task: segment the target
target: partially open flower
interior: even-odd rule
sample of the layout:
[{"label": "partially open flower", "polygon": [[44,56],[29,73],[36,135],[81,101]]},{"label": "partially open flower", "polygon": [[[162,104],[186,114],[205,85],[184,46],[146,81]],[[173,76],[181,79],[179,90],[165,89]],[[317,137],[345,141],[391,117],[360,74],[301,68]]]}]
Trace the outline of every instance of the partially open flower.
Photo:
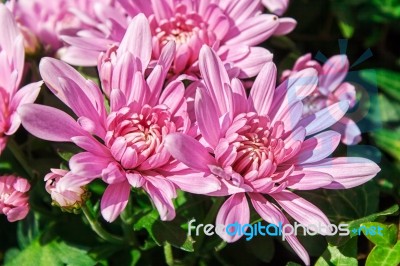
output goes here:
[{"label": "partially open flower", "polygon": [[8,176],[0,176],[0,214],[6,215],[9,222],[13,222],[24,219],[27,215],[29,211],[29,204],[28,202],[29,198],[27,194],[30,188],[29,182],[26,179],[10,175]]},{"label": "partially open flower", "polygon": [[[88,198],[89,194],[85,187],[76,186],[67,181],[72,179],[65,179],[64,177],[73,175],[72,173],[65,170],[59,169],[51,169],[51,173],[49,173],[45,176],[44,181],[46,181],[46,191],[50,194],[53,201],[53,205],[59,206],[63,211],[73,212],[79,209],[82,205]],[[66,183],[62,181],[67,180]]]},{"label": "partially open flower", "polygon": [[[343,82],[349,70],[349,62],[346,55],[336,55],[331,57],[322,65],[311,58],[311,54],[305,54],[296,61],[292,70],[287,70],[283,71],[281,78],[282,81],[307,68],[313,68],[317,71],[319,80],[316,89],[308,96],[303,101],[303,117],[314,114],[327,107],[341,101],[348,101],[350,109],[356,105],[356,91],[354,86],[348,82]],[[340,133],[342,142],[347,145],[353,145],[359,143],[361,140],[361,132],[356,123],[351,119],[345,116],[332,126],[332,129]]]}]

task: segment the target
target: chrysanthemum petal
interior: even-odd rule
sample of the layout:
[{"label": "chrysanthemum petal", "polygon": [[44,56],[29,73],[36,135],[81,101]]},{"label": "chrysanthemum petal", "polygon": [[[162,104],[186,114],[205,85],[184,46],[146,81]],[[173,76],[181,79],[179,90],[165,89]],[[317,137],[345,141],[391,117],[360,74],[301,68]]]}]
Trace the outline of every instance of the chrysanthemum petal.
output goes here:
[{"label": "chrysanthemum petal", "polygon": [[[216,225],[223,225],[227,227],[226,230],[229,230],[229,225],[237,223],[242,226],[250,222],[250,212],[247,200],[246,199],[245,193],[238,193],[229,197],[224,203],[221,207],[217,215],[216,220]],[[221,238],[230,243],[236,241],[242,237],[237,231],[236,234],[229,234],[225,231],[223,232],[217,232]]]},{"label": "chrysanthemum petal", "polygon": [[67,142],[71,141],[71,138],[77,136],[83,136],[87,134],[78,124],[74,119],[64,112],[52,107],[35,104],[25,104],[18,108],[18,112],[21,118],[24,128],[28,130],[30,133],[39,138],[51,141]]}]

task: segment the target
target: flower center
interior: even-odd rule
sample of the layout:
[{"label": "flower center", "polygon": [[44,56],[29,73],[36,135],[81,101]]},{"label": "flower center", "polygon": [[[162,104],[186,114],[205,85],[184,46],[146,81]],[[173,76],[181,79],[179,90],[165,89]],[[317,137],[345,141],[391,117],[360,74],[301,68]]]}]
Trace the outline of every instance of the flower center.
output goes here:
[{"label": "flower center", "polygon": [[255,113],[244,113],[237,116],[230,127],[225,134],[225,138],[220,141],[215,150],[215,157],[219,166],[211,166],[210,169],[214,174],[228,181],[233,185],[243,188],[248,191],[259,188],[259,182],[255,187],[253,181],[262,178],[269,178],[270,181],[262,185],[273,187],[275,183],[280,182],[279,178],[275,172],[280,164],[297,152],[297,146],[289,147],[285,147],[284,139],[287,134],[284,130],[284,123],[280,121],[271,122],[270,118],[266,116],[259,116]]},{"label": "flower center", "polygon": [[182,44],[188,43],[193,36],[202,29],[206,28],[206,23],[204,23],[202,19],[198,14],[192,13],[186,13],[186,7],[181,10],[178,10],[174,17],[167,20],[160,21],[157,28],[155,29],[157,38],[159,39],[161,46],[165,45],[168,41],[175,41],[178,46]]},{"label": "flower center", "polygon": [[161,106],[151,107],[146,105],[139,110],[134,110],[130,107],[125,107],[116,112],[111,113],[108,118],[108,131],[105,139],[105,143],[110,149],[115,159],[120,162],[125,169],[134,169],[150,157],[160,151],[164,137],[169,133],[176,131],[176,126],[171,120],[171,115],[165,106]]},{"label": "flower center", "polygon": [[283,122],[277,122],[272,128],[269,117],[260,117],[253,113],[247,113],[245,117],[241,118],[247,122],[243,127],[236,131],[238,135],[230,141],[230,144],[236,147],[237,155],[232,166],[233,170],[243,176],[254,170],[258,171],[261,165],[268,160],[273,164],[278,164],[284,152],[284,143],[281,138],[283,133]]}]

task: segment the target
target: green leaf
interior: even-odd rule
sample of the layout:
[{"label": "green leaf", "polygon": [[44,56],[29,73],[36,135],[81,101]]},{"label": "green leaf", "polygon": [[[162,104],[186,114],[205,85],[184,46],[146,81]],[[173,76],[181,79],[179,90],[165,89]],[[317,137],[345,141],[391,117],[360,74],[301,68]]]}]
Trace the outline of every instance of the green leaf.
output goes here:
[{"label": "green leaf", "polygon": [[336,3],[336,4],[332,6],[333,11],[337,17],[338,19],[338,24],[340,29],[342,33],[345,38],[350,38],[352,37],[355,30],[355,23],[353,13],[351,9],[347,6],[341,3]]},{"label": "green leaf", "polygon": [[141,252],[139,250],[135,249],[131,251],[132,260],[131,265],[132,266],[138,265],[137,264],[139,261],[141,257]]},{"label": "green leaf", "polygon": [[35,219],[34,213],[30,212],[25,219],[22,220],[18,222],[17,227],[17,237],[18,243],[21,248],[25,248],[26,247],[39,236],[40,233],[38,219]]},{"label": "green leaf", "polygon": [[180,224],[177,221],[178,219],[168,222],[164,222],[159,219],[158,211],[154,210],[140,218],[134,225],[134,230],[146,229],[152,238],[157,244],[161,246],[165,243],[169,243],[173,246],[181,249],[187,251],[192,252],[194,251],[193,244],[194,242],[190,235],[188,237],[187,231],[181,228]]},{"label": "green leaf", "polygon": [[63,151],[57,151],[58,154],[63,160],[68,161],[69,161],[74,154],[75,153]]},{"label": "green leaf", "polygon": [[331,265],[340,266],[347,266],[358,265],[358,262],[356,258],[357,254],[357,238],[353,238],[344,245],[339,247],[331,245],[328,245],[327,249],[320,258],[316,262],[315,266],[327,266]]},{"label": "green leaf", "polygon": [[360,76],[372,84],[376,84],[377,83],[380,88],[388,95],[399,101],[400,101],[400,73],[389,70],[383,69],[372,70],[374,69],[370,70],[364,70],[360,71]]},{"label": "green leaf", "polygon": [[348,222],[347,222],[349,230],[350,230],[350,235],[348,236],[341,236],[337,235],[331,236],[327,238],[329,243],[336,245],[342,245],[348,241],[351,238],[358,235],[358,231],[356,232],[352,232],[352,229],[359,229],[360,225],[364,223],[376,221],[376,220],[389,215],[392,215],[398,212],[399,208],[399,205],[395,205],[384,211],[372,214],[359,219]]},{"label": "green leaf", "polygon": [[12,257],[8,255],[9,260],[5,261],[5,266],[37,265],[56,266],[60,265],[79,266],[89,266],[97,264],[91,257],[89,257],[86,251],[77,247],[70,245],[63,241],[54,239],[47,243],[42,243],[39,238],[34,241],[27,247],[16,255]]},{"label": "green leaf", "polygon": [[399,210],[399,206],[397,205],[393,205],[393,206],[389,208],[384,211],[372,214],[368,216],[355,220],[350,222],[349,225],[350,228],[359,227],[362,223],[371,222],[372,222],[378,219],[378,218],[390,215],[396,214]]},{"label": "green leaf", "polygon": [[383,150],[398,160],[400,160],[400,136],[398,132],[396,132],[384,129],[381,129],[381,130],[374,132],[373,135],[376,145]]},{"label": "green leaf", "polygon": [[350,38],[352,37],[355,30],[354,26],[344,21],[339,21],[339,26],[342,33],[345,38]]},{"label": "green leaf", "polygon": [[293,262],[289,262],[285,265],[288,266],[302,266],[300,264]]},{"label": "green leaf", "polygon": [[391,100],[385,95],[383,94],[379,94],[378,97],[378,105],[376,106],[371,106],[371,108],[375,108],[376,114],[373,115],[377,116],[375,118],[380,120],[381,122],[385,123],[392,122],[396,122],[400,116],[400,102]]},{"label": "green leaf", "polygon": [[393,248],[385,246],[375,246],[372,250],[367,258],[366,262],[366,266],[384,265],[387,266],[396,266],[400,264],[400,242],[399,240]]},{"label": "green leaf", "polygon": [[391,246],[395,245],[397,238],[397,228],[395,224],[387,225],[376,222],[369,222],[365,223],[363,223],[360,227],[364,235],[372,242],[376,245],[381,246],[387,246],[391,247]]}]

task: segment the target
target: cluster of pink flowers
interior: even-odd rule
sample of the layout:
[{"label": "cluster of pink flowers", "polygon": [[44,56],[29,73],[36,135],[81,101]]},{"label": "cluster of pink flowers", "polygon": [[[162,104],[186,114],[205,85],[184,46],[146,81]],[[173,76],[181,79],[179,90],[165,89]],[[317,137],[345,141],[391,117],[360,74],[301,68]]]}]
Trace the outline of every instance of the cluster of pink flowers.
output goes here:
[{"label": "cluster of pink flowers", "polygon": [[[47,191],[56,205],[66,209],[79,208],[87,198],[86,185],[98,178],[108,185],[101,199],[101,215],[109,222],[115,221],[127,205],[133,188],[142,189],[149,195],[162,220],[172,220],[175,216],[173,199],[177,197],[177,190],[216,197],[227,197],[216,218],[216,224],[250,223],[249,201],[257,213],[268,223],[289,223],[287,215],[304,225],[329,223],[328,218],[316,206],[295,194],[295,190],[334,189],[347,189],[363,184],[375,176],[381,169],[369,159],[354,157],[330,157],[340,143],[354,144],[360,141],[360,133],[354,122],[344,115],[355,103],[355,88],[343,81],[348,71],[347,57],[334,56],[322,66],[306,55],[298,60],[293,70],[284,72],[281,85],[276,86],[277,72],[270,52],[258,45],[273,35],[287,34],[294,29],[297,22],[290,18],[279,18],[287,8],[288,1],[219,0],[195,1],[190,0],[112,1],[77,1],[54,1],[45,4],[40,1],[13,1],[9,2],[19,26],[4,5],[0,6],[0,23],[6,38],[1,38],[0,121],[0,148],[4,148],[6,137],[14,133],[21,122],[24,128],[36,137],[53,142],[71,142],[83,150],[69,160],[69,170],[53,169],[45,178]],[[100,85],[84,77],[67,63],[48,57],[42,59],[39,68],[44,84],[73,112],[74,116],[53,107],[33,103],[39,92],[41,82],[28,85],[18,91],[24,64],[23,35],[27,44],[32,42],[32,36],[58,53],[66,62],[82,66],[97,66]],[[0,211],[8,216],[10,221],[23,218],[28,210],[25,192],[30,188],[26,180],[9,178],[0,181]],[[308,254],[296,237],[290,234],[288,242],[305,263],[309,264]],[[248,93],[241,78],[257,77]],[[241,236],[220,235],[228,242],[237,241]],[[274,14],[263,14],[264,6]]]}]

